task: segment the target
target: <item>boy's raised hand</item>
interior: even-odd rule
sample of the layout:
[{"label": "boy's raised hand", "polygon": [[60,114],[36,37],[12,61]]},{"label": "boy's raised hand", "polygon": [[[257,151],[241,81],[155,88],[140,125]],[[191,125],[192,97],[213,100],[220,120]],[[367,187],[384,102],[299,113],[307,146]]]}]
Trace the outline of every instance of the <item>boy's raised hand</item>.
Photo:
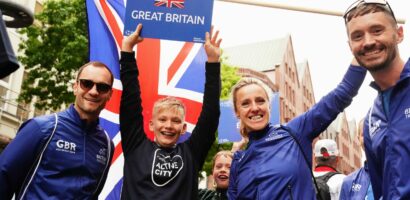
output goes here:
[{"label": "boy's raised hand", "polygon": [[128,37],[124,37],[123,39],[122,46],[122,51],[128,52],[132,52],[133,51],[133,47],[137,44],[143,41],[143,39],[144,38],[140,37],[140,33],[142,28],[142,24],[138,24],[135,31],[130,35]]},{"label": "boy's raised hand", "polygon": [[207,62],[219,62],[220,54],[221,54],[220,47],[220,46],[222,39],[218,39],[218,37],[219,31],[216,31],[214,35],[213,32],[213,26],[211,26],[211,30],[209,34],[209,32],[206,32],[205,41],[204,47],[208,58]]}]

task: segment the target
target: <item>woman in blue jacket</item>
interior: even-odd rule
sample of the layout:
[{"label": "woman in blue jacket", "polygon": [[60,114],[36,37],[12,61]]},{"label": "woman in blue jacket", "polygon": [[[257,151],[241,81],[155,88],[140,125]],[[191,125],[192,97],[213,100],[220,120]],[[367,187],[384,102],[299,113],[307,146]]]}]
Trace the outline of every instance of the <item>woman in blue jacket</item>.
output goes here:
[{"label": "woman in blue jacket", "polygon": [[[311,199],[315,199],[315,191],[312,183],[311,168],[312,142],[351,102],[365,78],[366,70],[356,64],[355,59],[338,87],[325,96],[307,112],[291,120],[285,126],[269,124],[270,102],[269,93],[265,84],[255,78],[243,78],[232,88],[232,96],[235,112],[241,123],[241,135],[249,137],[249,144],[246,150],[235,153],[231,168],[228,195],[229,199]],[[305,159],[301,150],[306,154],[310,166],[307,166]],[[290,130],[301,145],[301,149],[291,135]]]}]

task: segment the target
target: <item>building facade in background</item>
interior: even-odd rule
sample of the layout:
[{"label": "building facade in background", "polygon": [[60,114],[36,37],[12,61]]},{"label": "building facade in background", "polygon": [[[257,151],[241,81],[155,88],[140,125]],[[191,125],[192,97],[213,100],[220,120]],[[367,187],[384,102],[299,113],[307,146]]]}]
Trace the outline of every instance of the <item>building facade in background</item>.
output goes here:
[{"label": "building facade in background", "polygon": [[[20,94],[22,83],[25,76],[24,66],[20,63],[20,68],[8,76],[0,80],[0,137],[14,138],[17,131],[19,127],[23,122],[29,118],[43,114],[44,112],[34,109],[33,105],[28,105],[22,104],[17,102],[18,95]],[[22,53],[18,51],[18,46],[23,36],[18,33],[18,29],[14,28],[7,28],[8,35],[16,57]],[[42,10],[42,0],[19,0],[17,1],[13,1],[13,3],[17,3],[24,7],[33,13],[36,13]]]}]

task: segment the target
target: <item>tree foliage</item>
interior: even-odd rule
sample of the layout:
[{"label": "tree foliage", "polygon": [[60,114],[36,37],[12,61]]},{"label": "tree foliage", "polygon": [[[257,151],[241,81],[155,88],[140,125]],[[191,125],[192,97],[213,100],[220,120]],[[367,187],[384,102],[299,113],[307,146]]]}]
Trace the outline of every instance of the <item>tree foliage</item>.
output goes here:
[{"label": "tree foliage", "polygon": [[44,10],[35,16],[36,20],[35,25],[24,28],[19,31],[24,37],[23,42],[20,43],[19,49],[22,53],[19,59],[28,73],[23,82],[22,89],[19,99],[19,102],[30,103],[36,96],[35,107],[39,109],[51,109],[56,110],[61,108],[61,105],[66,105],[73,102],[74,98],[71,87],[75,72],[80,66],[88,61],[88,41],[86,19],[85,4],[83,0],[50,0],[44,2]]}]

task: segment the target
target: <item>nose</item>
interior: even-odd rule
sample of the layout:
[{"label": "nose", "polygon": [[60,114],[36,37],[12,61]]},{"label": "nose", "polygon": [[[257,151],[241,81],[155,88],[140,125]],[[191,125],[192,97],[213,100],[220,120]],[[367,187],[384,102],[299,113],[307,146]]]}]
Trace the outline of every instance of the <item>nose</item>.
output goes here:
[{"label": "nose", "polygon": [[259,106],[256,102],[252,102],[251,105],[251,111],[255,111],[259,110]]},{"label": "nose", "polygon": [[99,93],[97,90],[97,86],[95,83],[92,88],[87,92],[91,95],[97,96]]},{"label": "nose", "polygon": [[369,49],[370,49],[374,47],[376,43],[375,41],[376,41],[374,37],[370,34],[365,34],[364,39],[364,48]]},{"label": "nose", "polygon": [[165,123],[165,128],[170,129],[172,128],[172,121],[171,120],[167,120]]}]

